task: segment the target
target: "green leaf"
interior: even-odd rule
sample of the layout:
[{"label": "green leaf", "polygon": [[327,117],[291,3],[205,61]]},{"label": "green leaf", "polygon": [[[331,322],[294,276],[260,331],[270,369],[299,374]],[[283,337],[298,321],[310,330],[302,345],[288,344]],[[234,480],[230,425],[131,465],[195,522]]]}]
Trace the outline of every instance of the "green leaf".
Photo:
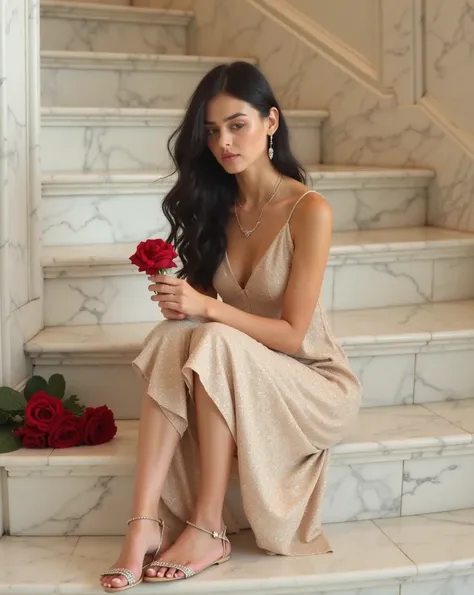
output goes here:
[{"label": "green leaf", "polygon": [[63,403],[65,408],[73,413],[78,416],[82,415],[85,410],[85,406],[81,405],[76,395],[72,395],[64,400]]},{"label": "green leaf", "polygon": [[48,385],[48,393],[53,396],[59,399],[63,399],[65,394],[66,387],[66,383],[64,377],[60,374],[54,374],[49,378]]},{"label": "green leaf", "polygon": [[13,451],[18,450],[21,446],[21,440],[13,435],[13,431],[18,426],[14,425],[10,425],[8,426],[0,427],[0,453],[4,453]]},{"label": "green leaf", "polygon": [[44,378],[38,375],[33,375],[28,381],[25,386],[24,391],[24,396],[28,402],[34,394],[41,391],[48,392],[49,388],[48,384]]},{"label": "green leaf", "polygon": [[24,411],[20,411],[6,412],[0,411],[0,426],[7,424],[16,423],[21,424],[24,420]]},{"label": "green leaf", "polygon": [[26,406],[26,401],[23,395],[17,391],[11,388],[7,387],[0,387],[0,410],[8,413],[14,411],[23,411]]}]

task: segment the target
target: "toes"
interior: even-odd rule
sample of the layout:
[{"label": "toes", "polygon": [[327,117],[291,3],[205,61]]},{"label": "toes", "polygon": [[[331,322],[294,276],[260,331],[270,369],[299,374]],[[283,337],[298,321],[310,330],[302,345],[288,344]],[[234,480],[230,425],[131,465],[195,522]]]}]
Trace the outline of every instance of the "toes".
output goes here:
[{"label": "toes", "polygon": [[112,579],[111,584],[112,587],[119,587],[124,586],[125,582],[126,583],[125,579],[120,577],[121,578],[117,577]]},{"label": "toes", "polygon": [[145,573],[146,575],[147,576],[152,577],[156,577],[157,576],[157,572],[155,568],[154,567],[152,568],[148,568]]},{"label": "toes", "polygon": [[168,571],[166,573],[166,577],[169,578],[174,578],[175,573],[175,569],[168,569]]},{"label": "toes", "polygon": [[160,568],[157,574],[158,577],[162,578],[164,577],[167,570],[166,568]]}]

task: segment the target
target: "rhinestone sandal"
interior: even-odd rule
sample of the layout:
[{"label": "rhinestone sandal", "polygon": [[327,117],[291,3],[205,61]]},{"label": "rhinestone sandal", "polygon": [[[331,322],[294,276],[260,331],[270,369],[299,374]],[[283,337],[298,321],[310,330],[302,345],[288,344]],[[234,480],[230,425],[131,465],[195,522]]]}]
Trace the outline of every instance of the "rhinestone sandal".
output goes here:
[{"label": "rhinestone sandal", "polygon": [[205,570],[215,565],[219,565],[230,560],[231,555],[227,553],[227,543],[230,543],[226,535],[226,526],[221,532],[211,531],[187,521],[187,524],[197,529],[210,535],[215,539],[220,539],[223,543],[223,555],[217,560],[197,571],[187,566],[182,565],[159,560],[154,561],[148,565],[148,568],[157,568],[155,569],[166,568],[175,569],[181,571],[184,575],[184,577],[175,577],[171,578],[165,577],[150,577],[146,575],[143,577],[144,582],[167,582],[181,580],[190,578],[199,574]]},{"label": "rhinestone sandal", "polygon": [[[112,568],[104,572],[100,573],[99,577],[108,576],[123,576],[127,581],[126,585],[119,587],[108,587],[102,586],[103,590],[108,593],[124,591],[134,587],[143,582],[144,574],[149,565],[150,564],[144,564],[139,578],[137,578],[132,571],[126,568]],[[146,516],[140,516],[138,517],[134,517],[128,520],[127,525],[134,521],[141,520],[148,520],[153,521],[159,524],[161,528],[161,532],[160,543],[153,556],[153,560],[158,554],[162,545],[164,529],[164,523],[162,519],[158,519]]]}]

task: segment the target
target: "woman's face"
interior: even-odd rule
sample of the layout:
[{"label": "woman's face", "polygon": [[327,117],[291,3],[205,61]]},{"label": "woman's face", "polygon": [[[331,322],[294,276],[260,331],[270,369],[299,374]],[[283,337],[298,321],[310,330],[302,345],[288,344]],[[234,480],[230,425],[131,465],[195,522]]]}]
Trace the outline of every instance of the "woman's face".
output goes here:
[{"label": "woman's face", "polygon": [[278,111],[273,107],[268,118],[262,118],[261,114],[250,104],[226,94],[219,94],[207,106],[205,123],[208,136],[208,147],[221,165],[228,173],[235,174],[242,172],[259,159],[264,158],[268,159],[268,137],[276,131],[278,122]]}]

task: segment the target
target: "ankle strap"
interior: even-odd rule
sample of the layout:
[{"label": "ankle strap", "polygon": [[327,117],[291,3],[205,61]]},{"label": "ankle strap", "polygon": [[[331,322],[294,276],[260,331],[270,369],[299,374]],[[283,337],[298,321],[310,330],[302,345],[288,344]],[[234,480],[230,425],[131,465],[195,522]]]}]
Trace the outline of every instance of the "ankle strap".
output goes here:
[{"label": "ankle strap", "polygon": [[227,529],[225,525],[221,532],[213,531],[211,531],[203,527],[197,525],[189,521],[186,521],[187,524],[195,528],[212,536],[212,537],[216,539],[220,539],[224,541],[229,542],[229,541],[226,535],[226,531]]},{"label": "ankle strap", "polygon": [[157,518],[146,516],[136,516],[138,517],[134,517],[130,518],[127,522],[127,526],[128,525],[133,522],[139,520],[149,520],[157,523],[161,526],[163,526],[163,521],[161,518]]}]

